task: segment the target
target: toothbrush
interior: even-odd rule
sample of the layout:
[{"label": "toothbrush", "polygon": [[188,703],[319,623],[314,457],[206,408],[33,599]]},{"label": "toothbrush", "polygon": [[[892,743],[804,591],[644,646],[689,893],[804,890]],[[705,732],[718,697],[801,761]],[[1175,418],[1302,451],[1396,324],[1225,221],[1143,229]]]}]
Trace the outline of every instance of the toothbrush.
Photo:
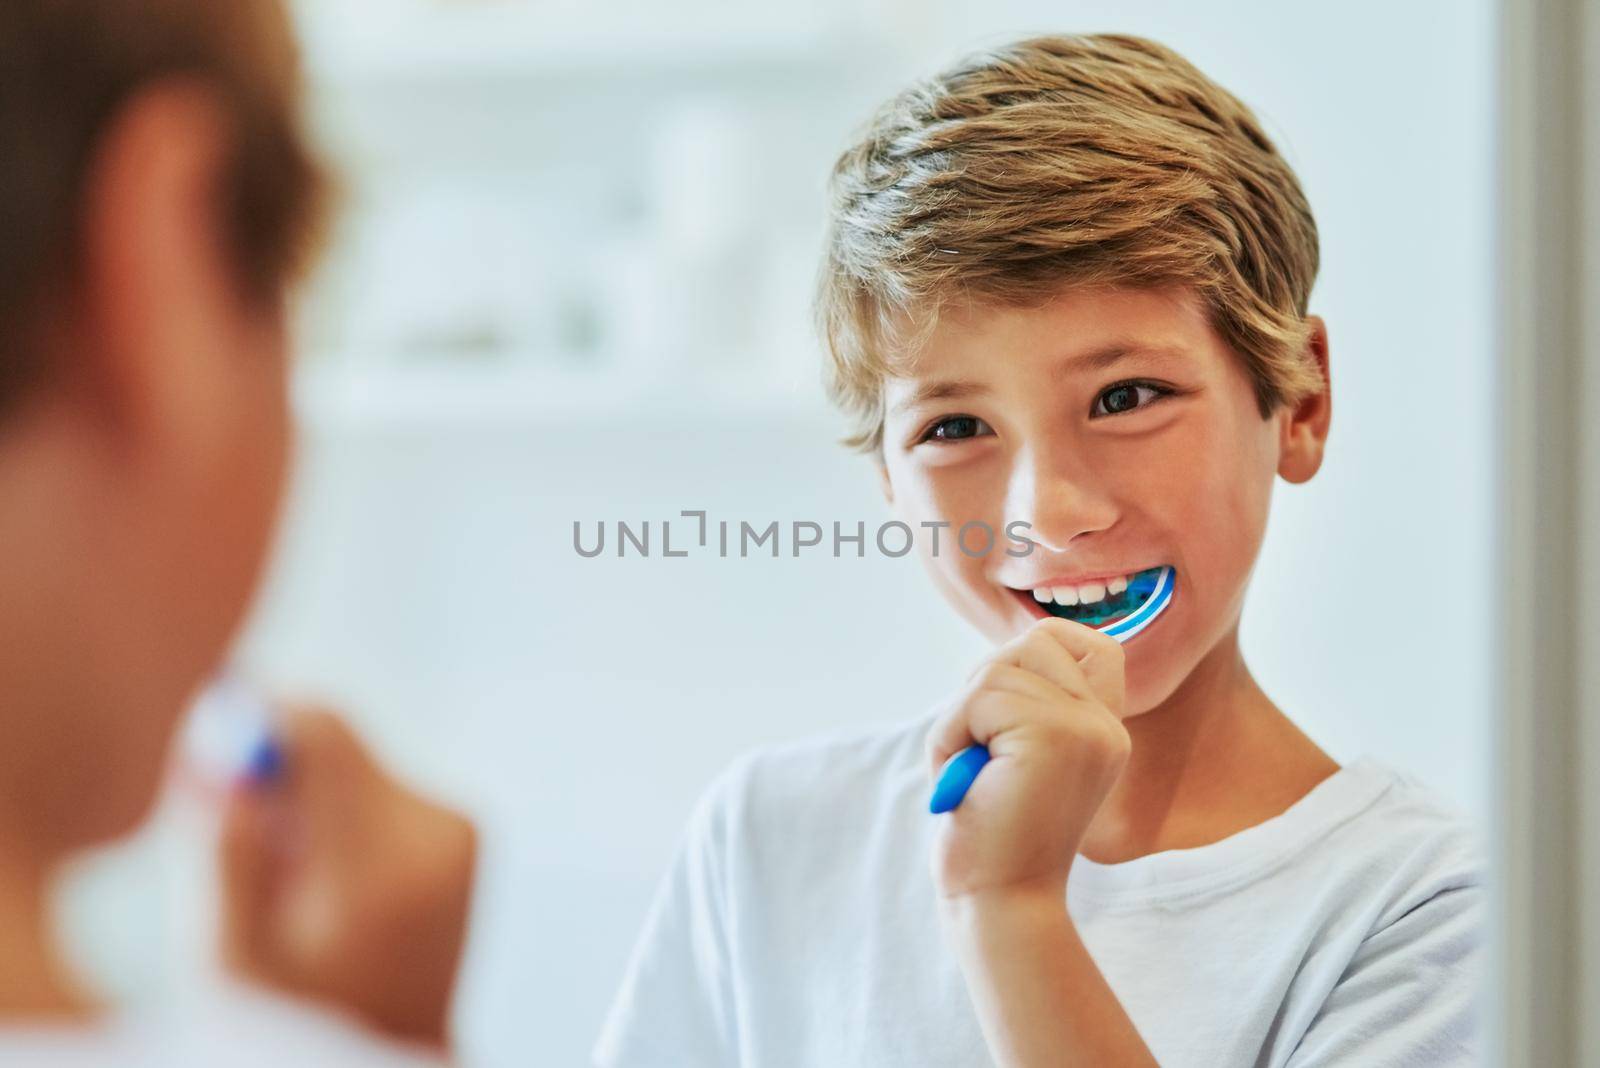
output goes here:
[{"label": "toothbrush", "polygon": [[185,740],[186,753],[192,765],[202,772],[205,779],[215,782],[241,781],[251,785],[264,785],[278,780],[284,772],[284,756],[282,747],[272,729],[273,714],[269,703],[231,671],[222,671],[200,694],[193,707],[192,716]]},{"label": "toothbrush", "polygon": [[[1096,628],[1123,644],[1147,626],[1171,603],[1175,582],[1173,570],[1169,565],[1133,576],[1128,593],[1145,597],[1133,611],[1108,623],[1102,621]],[[929,804],[931,814],[941,814],[953,810],[960,804],[990,756],[986,745],[973,745],[964,748],[948,758],[941,770]]]}]

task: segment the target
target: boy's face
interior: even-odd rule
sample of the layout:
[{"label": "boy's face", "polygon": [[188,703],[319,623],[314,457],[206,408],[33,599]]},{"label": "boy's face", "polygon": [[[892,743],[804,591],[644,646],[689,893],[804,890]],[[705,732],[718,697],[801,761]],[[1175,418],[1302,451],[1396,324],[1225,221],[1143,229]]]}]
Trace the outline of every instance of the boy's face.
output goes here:
[{"label": "boy's face", "polygon": [[[1267,520],[1274,475],[1301,482],[1316,471],[1326,430],[1326,401],[1262,417],[1243,364],[1212,329],[1198,295],[1187,289],[1069,288],[1038,308],[988,307],[944,315],[909,374],[885,382],[884,484],[899,517],[920,532],[922,523],[948,522],[935,555],[928,536],[919,537],[920,551],[940,591],[963,616],[997,643],[1011,638],[1046,614],[1034,591],[1087,585],[1165,565],[1175,569],[1175,594],[1165,613],[1126,643],[1128,715],[1144,712],[1163,701],[1236,624]],[[997,533],[989,553],[972,557],[958,549],[954,533],[976,519]],[[1035,546],[1028,556],[1007,555],[1023,546],[1004,538],[1005,525],[1021,520]],[[1325,335],[1315,319],[1314,350],[1325,358]],[[975,529],[968,546],[977,553],[984,539]]]}]

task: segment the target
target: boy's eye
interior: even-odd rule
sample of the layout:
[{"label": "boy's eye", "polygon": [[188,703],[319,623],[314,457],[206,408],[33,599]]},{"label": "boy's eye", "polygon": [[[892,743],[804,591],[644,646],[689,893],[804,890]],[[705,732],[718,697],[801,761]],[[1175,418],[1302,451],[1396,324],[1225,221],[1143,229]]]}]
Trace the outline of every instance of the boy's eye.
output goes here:
[{"label": "boy's eye", "polygon": [[1150,400],[1170,394],[1173,390],[1148,382],[1138,381],[1119,383],[1108,388],[1097,397],[1092,417],[1119,414],[1149,405],[1148,400],[1141,404],[1140,400],[1141,390],[1152,395]]},{"label": "boy's eye", "polygon": [[955,441],[994,433],[983,420],[976,417],[960,415],[944,418],[930,426],[919,440],[924,441]]}]

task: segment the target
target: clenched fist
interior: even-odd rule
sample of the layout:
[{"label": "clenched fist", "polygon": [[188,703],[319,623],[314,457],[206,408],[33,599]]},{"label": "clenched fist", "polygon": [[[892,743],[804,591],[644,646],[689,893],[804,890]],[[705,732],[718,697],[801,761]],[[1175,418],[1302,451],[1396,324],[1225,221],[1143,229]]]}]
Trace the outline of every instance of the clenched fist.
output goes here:
[{"label": "clenched fist", "polygon": [[380,767],[344,723],[326,711],[291,711],[279,729],[285,757],[282,776],[272,782],[240,789],[230,800],[221,845],[224,959],[245,977],[352,1012],[392,1035],[444,1047],[452,989],[465,935],[477,844],[473,825],[462,815],[416,794]]},{"label": "clenched fist", "polygon": [[1080,623],[1047,617],[998,650],[983,663],[931,728],[926,743],[930,775],[936,777],[947,758],[972,743],[987,745],[991,756],[959,807],[943,819],[932,861],[936,884],[945,899],[964,898],[992,891],[1037,890],[1064,896],[1069,869],[1091,821],[1122,773],[1132,746],[1122,719],[1125,689],[1123,649],[1116,640]]}]

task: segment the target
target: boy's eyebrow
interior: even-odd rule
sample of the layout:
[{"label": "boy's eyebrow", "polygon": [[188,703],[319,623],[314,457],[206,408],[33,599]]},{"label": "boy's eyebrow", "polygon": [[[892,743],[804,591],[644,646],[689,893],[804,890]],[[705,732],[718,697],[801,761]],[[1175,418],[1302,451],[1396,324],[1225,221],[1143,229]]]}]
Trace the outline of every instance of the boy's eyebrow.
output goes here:
[{"label": "boy's eyebrow", "polygon": [[[1102,371],[1129,357],[1139,355],[1166,361],[1180,361],[1186,359],[1186,352],[1178,346],[1148,344],[1135,342],[1116,341],[1060,361],[1057,373],[1066,374],[1081,371]],[[897,414],[930,401],[959,399],[989,393],[988,387],[976,382],[940,380],[921,384],[909,395],[893,406],[892,413]]]},{"label": "boy's eyebrow", "polygon": [[893,406],[892,413],[897,414],[930,401],[957,399],[989,393],[988,387],[977,383],[965,381],[935,381],[920,385],[909,395]]},{"label": "boy's eyebrow", "polygon": [[1178,346],[1125,341],[1114,341],[1092,350],[1061,361],[1059,369],[1063,373],[1104,370],[1126,358],[1133,356],[1151,357],[1164,361],[1184,361],[1187,355],[1184,349]]}]

